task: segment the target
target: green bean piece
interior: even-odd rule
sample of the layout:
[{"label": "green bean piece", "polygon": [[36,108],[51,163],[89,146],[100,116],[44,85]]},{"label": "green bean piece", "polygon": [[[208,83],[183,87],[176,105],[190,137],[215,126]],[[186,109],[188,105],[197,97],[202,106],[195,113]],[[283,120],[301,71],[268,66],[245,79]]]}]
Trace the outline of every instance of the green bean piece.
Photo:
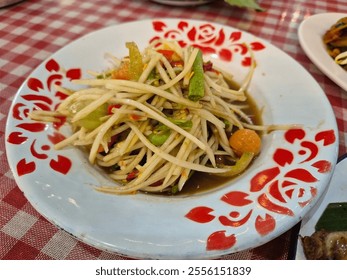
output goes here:
[{"label": "green bean piece", "polygon": [[201,50],[199,50],[192,67],[193,75],[190,80],[188,92],[188,98],[193,101],[198,101],[202,98],[204,97],[204,77],[203,62],[203,58]]},{"label": "green bean piece", "polygon": [[241,157],[237,160],[234,166],[229,167],[225,173],[219,173],[215,175],[226,177],[230,177],[235,176],[243,172],[249,165],[252,161],[254,157],[254,153],[250,152],[244,152]]}]

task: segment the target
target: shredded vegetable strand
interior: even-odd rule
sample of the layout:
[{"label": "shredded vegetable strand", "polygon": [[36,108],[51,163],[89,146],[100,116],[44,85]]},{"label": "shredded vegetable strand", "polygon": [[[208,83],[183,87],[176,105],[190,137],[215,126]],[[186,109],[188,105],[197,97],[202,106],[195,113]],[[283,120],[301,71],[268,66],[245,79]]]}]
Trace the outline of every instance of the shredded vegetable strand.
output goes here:
[{"label": "shredded vegetable strand", "polygon": [[182,167],[189,168],[198,171],[212,173],[222,173],[227,171],[226,169],[222,168],[212,168],[180,160],[173,156],[164,152],[159,148],[149,142],[147,138],[142,134],[136,126],[130,123],[128,123],[129,125],[143,143],[150,149],[159,156],[170,162],[171,162]]},{"label": "shredded vegetable strand", "polygon": [[92,163],[94,163],[97,153],[97,151],[100,145],[102,138],[105,134],[117,120],[118,119],[119,119],[120,114],[118,114],[114,113],[104,124],[103,123],[100,130],[96,136],[91,148],[89,155],[89,161]]},{"label": "shredded vegetable strand", "polygon": [[[141,176],[140,176],[135,180],[128,185],[137,184],[138,184],[145,181],[152,173],[154,169],[161,165],[164,161],[164,159],[157,154],[155,152],[151,160],[147,160],[147,162],[141,169],[140,167]],[[161,148],[164,152],[169,154],[169,153],[179,145],[184,137],[182,136],[177,136],[180,134],[176,133],[172,133],[168,139]]]},{"label": "shredded vegetable strand", "polygon": [[188,138],[192,141],[198,146],[202,149],[203,149],[207,151],[210,149],[208,147],[198,139],[178,126],[171,122],[154,111],[147,106],[143,104],[133,100],[127,99],[115,99],[115,101],[120,103],[122,104],[126,104],[131,105],[137,108],[138,108],[149,115],[153,118],[173,129]]}]

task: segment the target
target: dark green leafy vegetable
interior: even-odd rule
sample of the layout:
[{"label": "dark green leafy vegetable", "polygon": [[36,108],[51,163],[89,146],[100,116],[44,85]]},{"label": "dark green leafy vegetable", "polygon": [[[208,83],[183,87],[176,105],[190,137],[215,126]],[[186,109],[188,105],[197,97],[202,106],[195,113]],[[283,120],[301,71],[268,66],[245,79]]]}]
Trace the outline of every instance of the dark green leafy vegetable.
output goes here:
[{"label": "dark green leafy vegetable", "polygon": [[347,231],[347,202],[340,202],[336,203],[330,203],[324,211],[317,223],[315,227],[315,231],[321,230],[330,231],[328,232],[339,231]]}]

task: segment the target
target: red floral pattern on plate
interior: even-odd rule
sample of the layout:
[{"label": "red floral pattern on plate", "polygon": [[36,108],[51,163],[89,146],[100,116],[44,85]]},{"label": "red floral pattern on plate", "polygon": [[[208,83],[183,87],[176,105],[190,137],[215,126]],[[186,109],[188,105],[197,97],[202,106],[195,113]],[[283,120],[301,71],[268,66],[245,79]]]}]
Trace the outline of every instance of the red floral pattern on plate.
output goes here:
[{"label": "red floral pattern on plate", "polygon": [[[29,112],[36,110],[42,110],[49,111],[54,110],[59,103],[66,98],[66,95],[54,89],[54,85],[61,85],[65,79],[70,80],[81,78],[81,69],[75,68],[63,71],[56,60],[50,59],[44,65],[45,74],[39,78],[31,77],[27,80],[26,85],[28,89],[28,93],[21,94],[18,102],[14,105],[11,113],[13,118],[19,122],[14,129],[9,135],[7,139],[8,143],[15,145],[27,145],[30,153],[18,161],[16,165],[16,170],[19,177],[36,171],[38,161],[46,160],[52,170],[64,174],[68,173],[72,165],[72,161],[68,158],[59,154],[54,158],[49,152],[54,144],[64,139],[64,136],[55,130],[52,134],[47,134],[47,143],[40,146],[37,140],[37,134],[45,131],[47,127],[46,123],[34,121],[29,118]],[[60,122],[53,123],[54,128],[58,129],[64,124],[65,120],[60,118]]]},{"label": "red floral pattern on plate", "polygon": [[284,133],[284,142],[283,146],[276,149],[272,156],[273,162],[273,166],[260,171],[254,175],[244,188],[247,191],[231,191],[220,197],[220,203],[226,204],[230,205],[230,212],[223,215],[219,215],[215,214],[218,207],[218,203],[213,208],[208,206],[199,206],[195,207],[188,212],[185,217],[194,222],[201,224],[207,224],[218,220],[221,230],[213,232],[207,237],[206,246],[206,250],[223,250],[228,249],[237,244],[237,238],[231,229],[244,226],[253,226],[260,236],[264,236],[274,231],[276,227],[276,219],[273,215],[294,216],[293,208],[289,207],[289,203],[297,202],[297,207],[303,208],[316,196],[317,192],[316,184],[318,181],[317,177],[321,173],[330,173],[333,164],[330,161],[318,158],[320,149],[326,146],[333,145],[336,141],[336,136],[334,130],[327,130],[316,133],[314,139],[310,139],[304,129],[299,129],[290,129]]},{"label": "red floral pattern on plate", "polygon": [[219,59],[229,62],[233,60],[235,53],[237,53],[243,57],[241,64],[244,66],[251,66],[251,58],[247,48],[249,48],[253,51],[260,51],[265,49],[265,45],[259,41],[250,42],[246,44],[242,40],[243,33],[240,31],[233,31],[232,33],[228,34],[223,27],[218,27],[211,23],[209,23],[194,25],[189,22],[183,20],[173,27],[168,26],[166,22],[162,21],[153,21],[153,28],[158,34],[149,41],[152,41],[162,38],[169,40],[176,40],[182,48],[188,45],[200,48],[205,55],[217,55]]}]

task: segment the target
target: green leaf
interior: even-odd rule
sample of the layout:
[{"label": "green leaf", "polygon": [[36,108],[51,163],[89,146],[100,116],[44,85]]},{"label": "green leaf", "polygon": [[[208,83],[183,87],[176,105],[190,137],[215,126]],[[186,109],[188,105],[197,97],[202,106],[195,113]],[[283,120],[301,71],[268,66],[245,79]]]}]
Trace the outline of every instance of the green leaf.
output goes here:
[{"label": "green leaf", "polygon": [[347,202],[335,202],[333,203],[329,203],[319,219],[315,227],[315,231],[321,230],[330,231],[328,232],[341,231],[347,231]]},{"label": "green leaf", "polygon": [[231,5],[236,6],[242,8],[249,8],[254,9],[258,11],[264,11],[264,9],[258,4],[256,0],[223,0],[227,3]]}]

